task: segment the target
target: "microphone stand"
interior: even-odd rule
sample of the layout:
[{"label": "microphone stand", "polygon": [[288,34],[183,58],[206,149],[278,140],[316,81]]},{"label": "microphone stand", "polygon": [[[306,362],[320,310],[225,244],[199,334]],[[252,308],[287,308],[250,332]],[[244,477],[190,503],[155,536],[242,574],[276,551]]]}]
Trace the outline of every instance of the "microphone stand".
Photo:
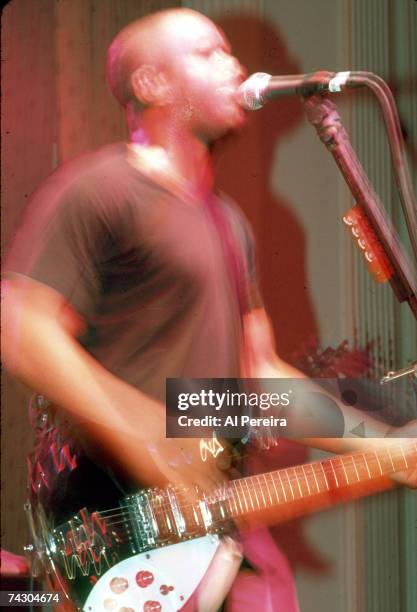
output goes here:
[{"label": "microphone stand", "polygon": [[391,270],[388,278],[396,296],[400,302],[407,301],[417,320],[417,273],[414,266],[409,260],[403,248],[396,231],[381,202],[374,190],[350,142],[348,134],[343,126],[336,106],[327,95],[315,95],[304,97],[304,105],[308,119],[316,129],[321,140],[334,158],[352,194],[357,205],[361,207],[383,249],[385,255],[389,262]]}]

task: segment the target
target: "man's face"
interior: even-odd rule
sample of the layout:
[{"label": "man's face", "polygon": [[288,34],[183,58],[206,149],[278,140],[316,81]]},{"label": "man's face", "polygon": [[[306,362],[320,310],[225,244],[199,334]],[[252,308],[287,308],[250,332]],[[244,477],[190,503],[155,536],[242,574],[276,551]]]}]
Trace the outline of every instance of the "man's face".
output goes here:
[{"label": "man's face", "polygon": [[236,92],[245,75],[245,71],[236,58],[231,55],[231,50],[224,36],[216,26],[206,18],[187,14],[173,17],[165,26],[165,31],[167,46],[167,71],[173,94],[173,102],[177,108],[179,118],[200,137],[210,141],[216,139],[228,131],[240,127],[245,119],[245,114],[236,100]]}]

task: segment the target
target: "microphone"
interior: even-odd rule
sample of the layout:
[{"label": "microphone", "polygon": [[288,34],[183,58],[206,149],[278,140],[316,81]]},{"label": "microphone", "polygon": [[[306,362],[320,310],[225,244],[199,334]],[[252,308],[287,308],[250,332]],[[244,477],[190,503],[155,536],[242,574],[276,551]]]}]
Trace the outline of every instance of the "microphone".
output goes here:
[{"label": "microphone", "polygon": [[263,107],[266,102],[276,97],[300,94],[306,96],[316,93],[335,92],[340,92],[348,87],[357,87],[361,85],[357,78],[350,79],[351,75],[354,76],[364,73],[355,73],[350,71],[336,72],[319,71],[309,74],[278,76],[272,76],[266,73],[259,72],[252,75],[245,81],[241,85],[238,90],[238,100],[241,106],[247,110],[256,110]]}]

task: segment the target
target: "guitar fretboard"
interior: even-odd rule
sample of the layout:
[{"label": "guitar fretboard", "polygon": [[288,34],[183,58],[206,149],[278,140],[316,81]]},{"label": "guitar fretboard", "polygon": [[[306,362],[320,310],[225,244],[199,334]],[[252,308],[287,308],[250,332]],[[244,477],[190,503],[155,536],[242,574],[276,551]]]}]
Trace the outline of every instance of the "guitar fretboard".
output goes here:
[{"label": "guitar fretboard", "polygon": [[412,468],[417,466],[417,442],[393,445],[382,450],[338,456],[323,460],[235,480],[230,483],[217,494],[227,506],[228,514],[233,518],[279,505],[334,491],[376,479],[380,477]]},{"label": "guitar fretboard", "polygon": [[387,475],[417,467],[417,442],[413,439],[406,442],[389,444],[385,449],[336,456],[323,460],[230,481],[210,494],[203,494],[196,488],[195,501],[190,501],[189,488],[180,486],[163,489],[149,489],[125,498],[122,508],[123,522],[128,530],[128,538],[134,543],[135,553],[211,533],[226,533],[233,528],[233,522],[244,523],[247,516],[272,509],[272,517],[261,516],[263,521],[275,523],[344,501],[366,495],[382,488],[384,479]]}]

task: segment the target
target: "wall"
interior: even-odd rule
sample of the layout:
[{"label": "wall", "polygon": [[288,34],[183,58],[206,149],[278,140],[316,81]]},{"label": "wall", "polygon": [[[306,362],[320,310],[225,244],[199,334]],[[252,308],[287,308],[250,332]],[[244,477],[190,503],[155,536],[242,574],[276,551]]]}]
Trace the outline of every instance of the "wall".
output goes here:
[{"label": "wall", "polygon": [[[364,280],[358,291],[357,276],[362,275],[362,265],[352,251],[340,217],[352,202],[332,160],[304,119],[301,105],[297,99],[285,99],[254,114],[239,141],[227,143],[218,156],[218,183],[236,198],[252,222],[259,246],[259,273],[265,301],[275,326],[278,349],[290,362],[312,337],[317,336],[321,347],[366,338],[367,317],[358,306],[357,292],[374,294],[377,290]],[[112,36],[126,23],[145,12],[171,3],[124,0],[45,0],[39,5],[28,0],[13,0],[3,14],[3,205],[7,213],[3,224],[4,242],[9,240],[31,191],[58,163],[87,148],[124,137],[123,118],[104,86],[104,51]],[[415,3],[403,2],[394,17],[394,40],[388,37],[389,2],[261,0],[194,1],[184,3],[218,18],[250,72],[265,70],[275,74],[305,73],[319,69],[337,70],[366,67],[379,73],[389,63],[389,52],[397,51],[395,67],[401,77],[398,86],[409,126],[409,156],[415,165],[415,104],[410,103],[410,71],[415,69]],[[371,564],[380,553],[375,536],[364,537],[364,523],[378,520],[382,511],[392,530],[399,533],[383,551],[392,569],[413,540],[407,530],[416,514],[415,503],[386,496],[380,501],[337,510],[312,518],[303,526],[283,528],[281,536],[293,550],[302,610],[369,610],[376,593],[384,573],[363,578],[363,559]],[[31,436],[26,417],[27,391],[6,377],[3,389],[6,399],[3,423],[2,485],[3,489],[3,546],[18,552],[24,542],[25,522],[21,508],[25,497],[25,470],[21,458],[30,448]],[[399,340],[394,351],[386,350],[382,361],[396,358],[398,367],[413,356],[414,326],[387,301],[390,309],[389,335],[408,339],[406,349]],[[392,611],[400,598],[412,602],[408,585],[396,572],[393,600],[385,598]],[[356,99],[352,95],[338,102],[346,125],[350,124]],[[383,153],[383,172],[377,163],[372,171],[382,176],[390,165]],[[374,140],[370,137],[363,151],[371,159]],[[367,128],[366,118],[365,123],[352,125],[356,137]],[[303,460],[303,450],[291,449],[292,459]],[[410,575],[410,563],[404,563],[402,575]],[[391,180],[386,179],[387,194],[391,194]],[[371,53],[376,38],[375,55]]]}]

